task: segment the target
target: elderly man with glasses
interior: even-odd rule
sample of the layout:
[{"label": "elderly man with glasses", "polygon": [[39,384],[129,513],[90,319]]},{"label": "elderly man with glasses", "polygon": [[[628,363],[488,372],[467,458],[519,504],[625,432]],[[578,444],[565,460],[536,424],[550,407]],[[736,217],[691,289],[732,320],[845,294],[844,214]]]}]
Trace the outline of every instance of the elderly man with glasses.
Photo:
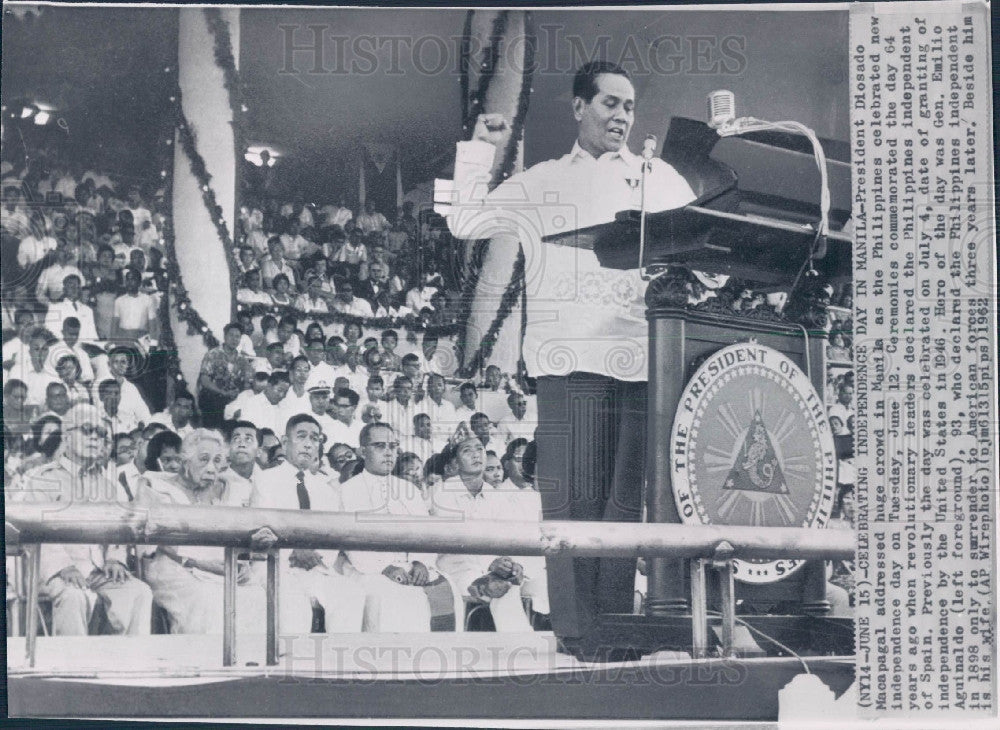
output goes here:
[{"label": "elderly man with glasses", "polygon": [[[113,633],[139,635],[150,634],[152,593],[147,585],[131,576],[125,564],[125,546],[100,545],[44,544],[41,548],[40,592],[52,599],[52,635],[85,635],[89,633]],[[128,502],[129,498],[109,470],[109,425],[102,413],[94,406],[82,404],[70,408],[63,420],[63,453],[59,458],[25,474],[23,490],[10,497],[16,501],[65,504],[107,502],[111,513],[114,504]]]}]

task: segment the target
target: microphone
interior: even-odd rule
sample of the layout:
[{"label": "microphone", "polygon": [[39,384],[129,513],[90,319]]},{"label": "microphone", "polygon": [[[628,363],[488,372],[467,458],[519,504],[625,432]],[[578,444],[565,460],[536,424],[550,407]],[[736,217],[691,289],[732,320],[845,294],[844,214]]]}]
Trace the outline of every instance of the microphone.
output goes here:
[{"label": "microphone", "polygon": [[642,156],[643,160],[641,165],[640,218],[639,259],[638,264],[641,271],[640,277],[644,280],[648,280],[644,265],[644,260],[646,236],[646,200],[645,191],[647,174],[652,171],[652,161],[657,143],[657,137],[649,133],[644,140]]},{"label": "microphone", "polygon": [[708,126],[716,130],[734,123],[736,119],[735,106],[735,97],[732,91],[725,90],[717,90],[709,93],[707,97],[708,107]]},{"label": "microphone", "polygon": [[655,149],[657,144],[657,137],[653,134],[648,134],[643,144],[642,158],[647,161],[652,160],[655,153]]}]

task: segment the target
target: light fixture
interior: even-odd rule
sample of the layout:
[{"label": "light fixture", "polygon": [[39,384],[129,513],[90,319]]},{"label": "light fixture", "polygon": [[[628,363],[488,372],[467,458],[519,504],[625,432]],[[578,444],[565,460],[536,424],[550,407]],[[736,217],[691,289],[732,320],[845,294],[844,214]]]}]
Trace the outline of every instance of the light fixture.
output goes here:
[{"label": "light fixture", "polygon": [[276,163],[277,159],[283,156],[281,151],[267,145],[258,144],[248,146],[244,156],[245,160],[258,167],[264,166],[263,160],[261,154],[266,151],[269,154],[268,167],[273,167]]},{"label": "light fixture", "polygon": [[34,119],[34,124],[41,126],[47,124],[50,118],[50,113],[44,110],[40,110],[35,114]]},{"label": "light fixture", "polygon": [[34,114],[36,110],[32,107],[26,106],[22,108],[20,118],[25,119],[30,118]]}]

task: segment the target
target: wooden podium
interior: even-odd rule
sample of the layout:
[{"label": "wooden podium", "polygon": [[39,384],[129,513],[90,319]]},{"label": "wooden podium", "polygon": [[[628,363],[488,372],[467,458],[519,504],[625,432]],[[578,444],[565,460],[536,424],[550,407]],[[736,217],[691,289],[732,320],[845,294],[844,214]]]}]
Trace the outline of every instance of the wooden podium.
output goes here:
[{"label": "wooden podium", "polygon": [[[806,226],[695,206],[648,215],[645,265],[659,271],[648,287],[646,300],[649,325],[648,460],[646,519],[652,522],[682,522],[675,503],[669,443],[675,415],[687,381],[709,355],[734,343],[753,341],[784,354],[804,372],[822,398],[826,379],[827,311],[818,281],[851,276],[851,238],[835,233],[820,240]],[[691,641],[690,577],[682,560],[648,559],[648,588],[643,615],[601,614],[586,637],[559,637],[569,651],[591,658],[619,658],[664,648],[686,649]],[[850,621],[822,620],[837,629],[817,637],[813,621],[829,611],[824,562],[812,560],[783,580],[771,583],[736,583],[736,598],[755,615],[740,618],[805,653],[853,652],[853,630]],[[717,299],[693,307],[688,304],[696,279],[692,271],[727,274],[778,290],[795,288],[781,316],[768,309],[739,314]],[[604,267],[620,269],[638,268],[638,211],[624,211],[610,224],[561,236],[557,243],[593,249]],[[810,259],[821,277],[800,277]]]}]

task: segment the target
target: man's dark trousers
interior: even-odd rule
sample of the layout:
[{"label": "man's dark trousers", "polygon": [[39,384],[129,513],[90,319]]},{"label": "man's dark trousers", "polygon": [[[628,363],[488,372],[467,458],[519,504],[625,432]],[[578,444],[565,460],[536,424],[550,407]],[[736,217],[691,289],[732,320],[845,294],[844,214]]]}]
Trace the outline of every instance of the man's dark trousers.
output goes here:
[{"label": "man's dark trousers", "polygon": [[[640,521],[646,465],[646,382],[628,382],[590,373],[575,372],[565,376],[541,376],[537,382],[538,413],[536,482],[541,492],[545,520]],[[584,637],[598,613],[632,613],[636,560],[611,558],[548,558],[548,580],[553,630],[560,637]]]}]

